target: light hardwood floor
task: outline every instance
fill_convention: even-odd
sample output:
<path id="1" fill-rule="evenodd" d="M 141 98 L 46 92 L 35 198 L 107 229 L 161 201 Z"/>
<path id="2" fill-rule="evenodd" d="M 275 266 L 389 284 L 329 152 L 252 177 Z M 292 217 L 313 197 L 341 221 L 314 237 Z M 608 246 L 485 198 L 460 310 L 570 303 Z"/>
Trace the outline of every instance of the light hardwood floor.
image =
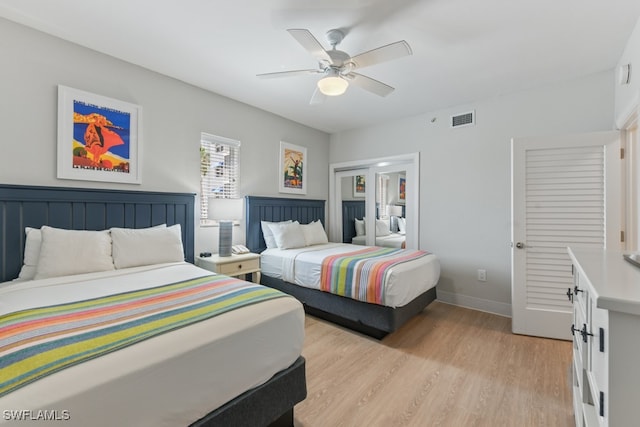
<path id="1" fill-rule="evenodd" d="M 457 427 L 480 426 L 550 426 L 557 427 L 574 425 L 572 405 L 570 372 L 571 342 L 516 335 L 511 333 L 511 319 L 445 304 L 436 301 L 397 332 L 379 341 L 364 336 L 310 316 L 306 318 L 306 335 L 303 355 L 306 359 L 308 397 L 295 407 L 295 427 L 351 426 L 355 427 L 428 426 L 453 426 Z"/>

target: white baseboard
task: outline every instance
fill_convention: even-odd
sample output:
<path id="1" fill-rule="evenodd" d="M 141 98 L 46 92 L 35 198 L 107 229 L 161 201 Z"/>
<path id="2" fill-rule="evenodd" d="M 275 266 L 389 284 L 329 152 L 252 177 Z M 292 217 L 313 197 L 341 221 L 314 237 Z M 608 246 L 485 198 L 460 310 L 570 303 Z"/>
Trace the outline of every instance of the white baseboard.
<path id="1" fill-rule="evenodd" d="M 512 317 L 511 304 L 504 303 L 473 297 L 443 291 L 436 289 L 437 296 L 437 300 L 446 303 L 459 306 L 495 314 L 507 317 Z"/>

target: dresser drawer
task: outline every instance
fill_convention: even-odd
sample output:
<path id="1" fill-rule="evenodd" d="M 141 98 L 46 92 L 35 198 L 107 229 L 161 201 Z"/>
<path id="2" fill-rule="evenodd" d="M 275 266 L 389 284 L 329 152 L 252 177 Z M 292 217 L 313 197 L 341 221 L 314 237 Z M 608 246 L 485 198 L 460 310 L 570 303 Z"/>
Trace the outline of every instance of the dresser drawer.
<path id="1" fill-rule="evenodd" d="M 236 261 L 227 263 L 222 263 L 217 266 L 217 272 L 221 274 L 228 275 L 239 275 L 244 273 L 253 272 L 260 269 L 260 262 L 258 257 L 253 259 L 240 260 Z"/>

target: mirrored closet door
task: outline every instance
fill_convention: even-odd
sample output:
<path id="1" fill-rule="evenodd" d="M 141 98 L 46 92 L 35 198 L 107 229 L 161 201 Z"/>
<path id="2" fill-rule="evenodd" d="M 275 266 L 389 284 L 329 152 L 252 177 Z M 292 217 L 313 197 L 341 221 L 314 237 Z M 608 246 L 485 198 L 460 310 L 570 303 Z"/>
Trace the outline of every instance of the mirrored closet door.
<path id="1" fill-rule="evenodd" d="M 331 241 L 360 244 L 394 247 L 418 248 L 418 174 L 419 168 L 418 153 L 409 155 L 344 164 L 331 164 L 330 184 L 329 233 Z"/>

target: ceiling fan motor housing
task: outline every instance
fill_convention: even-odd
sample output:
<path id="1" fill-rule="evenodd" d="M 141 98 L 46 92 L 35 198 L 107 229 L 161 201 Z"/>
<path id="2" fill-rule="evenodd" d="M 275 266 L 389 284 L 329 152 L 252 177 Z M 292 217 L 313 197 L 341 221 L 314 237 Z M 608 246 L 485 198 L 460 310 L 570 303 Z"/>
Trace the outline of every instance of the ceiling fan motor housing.
<path id="1" fill-rule="evenodd" d="M 332 68 L 336 68 L 340 69 L 344 66 L 351 63 L 351 57 L 346 53 L 342 51 L 333 49 L 335 50 L 326 51 L 332 61 L 330 65 Z"/>

